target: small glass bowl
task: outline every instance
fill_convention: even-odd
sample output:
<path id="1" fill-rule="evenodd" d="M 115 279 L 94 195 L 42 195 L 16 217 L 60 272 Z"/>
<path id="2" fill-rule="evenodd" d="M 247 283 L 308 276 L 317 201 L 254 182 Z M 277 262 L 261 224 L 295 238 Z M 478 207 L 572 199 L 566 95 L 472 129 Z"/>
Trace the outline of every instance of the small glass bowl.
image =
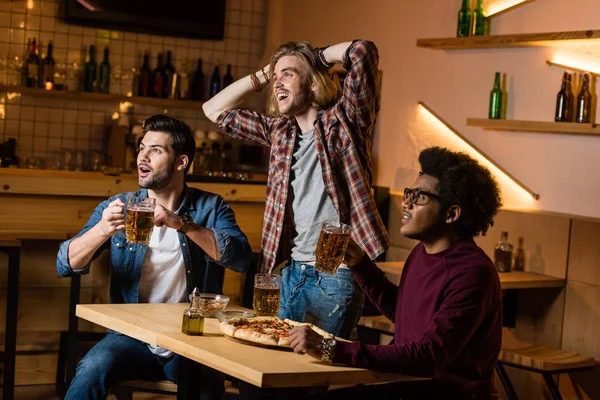
<path id="1" fill-rule="evenodd" d="M 228 303 L 230 299 L 228 296 L 218 294 L 202 293 L 198 296 L 200 296 L 200 309 L 203 313 L 205 318 L 214 318 L 216 313 L 224 310 Z"/>
<path id="2" fill-rule="evenodd" d="M 256 316 L 257 315 L 253 312 L 245 311 L 236 311 L 233 310 L 229 311 L 220 311 L 216 313 L 215 314 L 216 317 L 220 322 L 224 322 L 232 318 L 251 318 Z"/>

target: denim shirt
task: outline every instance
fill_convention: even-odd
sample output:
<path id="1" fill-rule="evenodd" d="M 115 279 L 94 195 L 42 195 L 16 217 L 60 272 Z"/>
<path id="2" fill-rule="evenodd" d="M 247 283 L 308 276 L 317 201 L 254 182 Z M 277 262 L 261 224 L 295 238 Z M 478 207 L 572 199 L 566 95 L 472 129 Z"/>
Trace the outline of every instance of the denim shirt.
<path id="1" fill-rule="evenodd" d="M 245 272 L 249 268 L 251 260 L 251 249 L 246 237 L 237 224 L 234 213 L 221 196 L 185 186 L 184 198 L 177 215 L 190 215 L 197 224 L 212 230 L 215 234 L 220 256 L 219 262 L 214 260 L 185 234 L 178 233 L 185 269 L 187 297 L 196 286 L 203 292 L 222 294 L 223 266 L 238 272 Z M 138 289 L 142 271 L 142 266 L 148 245 L 127 244 L 124 231 L 120 231 L 106 240 L 94 254 L 92 260 L 98 257 L 103 250 L 111 249 L 111 270 L 110 303 L 139 303 Z M 136 192 L 122 193 L 105 200 L 96 207 L 87 223 L 75 238 L 81 236 L 101 220 L 104 209 L 114 200 L 120 199 L 126 204 L 129 197 L 133 196 L 148 197 L 147 189 L 142 189 Z M 61 243 L 57 259 L 57 268 L 59 275 L 67 277 L 76 274 L 85 274 L 89 272 L 91 261 L 82 269 L 74 270 L 69 266 L 68 249 L 73 238 Z"/>

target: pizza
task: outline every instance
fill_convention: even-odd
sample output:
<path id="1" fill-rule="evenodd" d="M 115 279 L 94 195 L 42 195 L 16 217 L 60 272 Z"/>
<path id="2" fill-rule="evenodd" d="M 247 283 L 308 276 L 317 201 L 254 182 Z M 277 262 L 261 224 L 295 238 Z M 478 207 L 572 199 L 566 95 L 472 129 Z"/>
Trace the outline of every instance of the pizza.
<path id="1" fill-rule="evenodd" d="M 334 336 L 317 327 L 312 324 L 298 322 L 287 319 L 282 319 L 275 317 L 255 317 L 251 318 L 232 318 L 226 321 L 220 323 L 220 330 L 224 335 L 242 340 L 264 345 L 290 348 L 289 334 L 292 328 L 297 326 L 306 325 L 324 337 L 333 338 Z"/>

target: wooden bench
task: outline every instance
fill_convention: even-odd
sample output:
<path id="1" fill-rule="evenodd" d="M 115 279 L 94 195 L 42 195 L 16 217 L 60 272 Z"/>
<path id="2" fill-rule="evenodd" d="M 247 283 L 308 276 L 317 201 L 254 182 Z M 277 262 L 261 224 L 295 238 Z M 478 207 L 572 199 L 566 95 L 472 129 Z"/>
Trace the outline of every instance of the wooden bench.
<path id="1" fill-rule="evenodd" d="M 553 374 L 558 374 L 576 372 L 586 370 L 592 370 L 595 366 L 595 360 L 594 358 L 563 350 L 550 348 L 545 346 L 532 344 L 521 347 L 512 349 L 501 349 L 496 368 L 499 377 L 505 389 L 507 396 L 510 400 L 518 399 L 511 382 L 504 368 L 505 365 L 542 374 L 542 375 L 554 400 L 563 399 L 556 383 L 552 377 Z"/>

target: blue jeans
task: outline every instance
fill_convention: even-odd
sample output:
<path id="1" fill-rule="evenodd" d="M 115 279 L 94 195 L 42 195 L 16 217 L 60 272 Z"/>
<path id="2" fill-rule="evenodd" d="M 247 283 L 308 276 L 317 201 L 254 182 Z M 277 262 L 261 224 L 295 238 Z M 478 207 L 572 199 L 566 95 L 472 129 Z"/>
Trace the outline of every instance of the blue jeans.
<path id="1" fill-rule="evenodd" d="M 142 380 L 155 381 L 165 379 L 177 383 L 179 355 L 173 355 L 168 358 L 158 357 L 151 352 L 145 343 L 124 335 L 109 332 L 103 339 L 94 346 L 78 364 L 75 376 L 70 385 L 64 400 L 101 399 L 106 399 L 109 389 L 115 386 L 120 382 L 130 380 Z M 224 392 L 224 374 L 206 367 L 202 367 L 201 400 L 221 399 Z"/>
<path id="2" fill-rule="evenodd" d="M 279 313 L 277 317 L 303 322 L 309 322 L 332 334 L 344 338 L 349 338 L 361 315 L 364 304 L 364 293 L 355 281 L 351 271 L 345 268 L 338 269 L 337 274 L 333 275 L 324 274 L 316 271 L 312 265 L 299 262 L 292 259 L 282 271 L 282 283 Z"/>

